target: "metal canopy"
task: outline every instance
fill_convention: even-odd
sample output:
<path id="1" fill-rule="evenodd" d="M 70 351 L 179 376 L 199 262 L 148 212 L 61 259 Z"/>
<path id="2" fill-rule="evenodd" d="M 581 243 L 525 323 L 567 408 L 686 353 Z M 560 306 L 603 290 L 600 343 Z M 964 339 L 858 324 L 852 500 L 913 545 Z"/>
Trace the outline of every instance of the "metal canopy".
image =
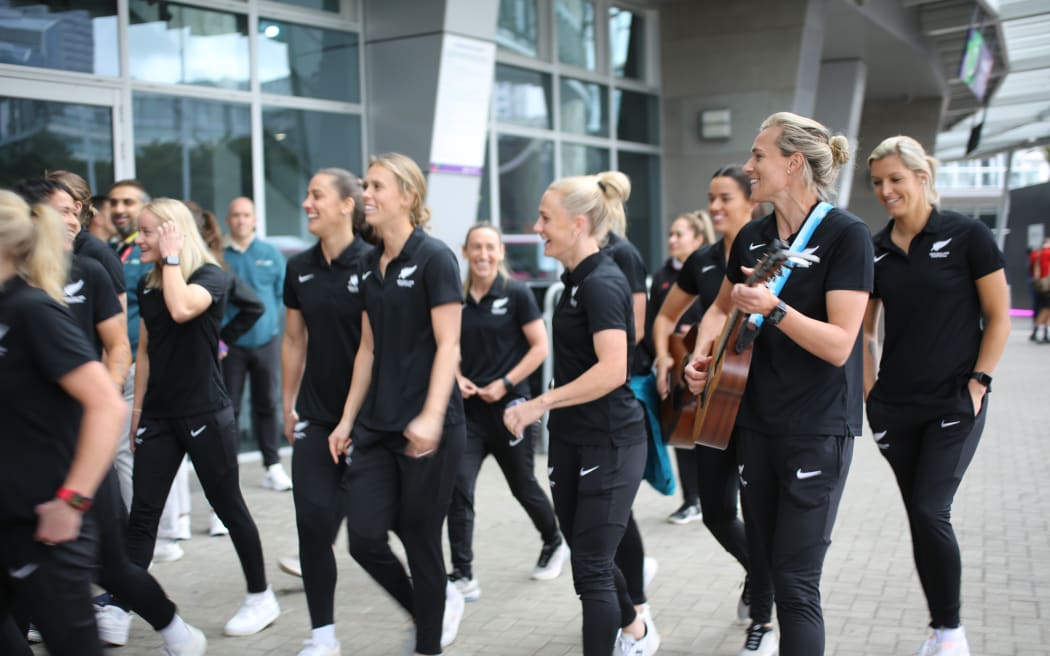
<path id="1" fill-rule="evenodd" d="M 983 33 L 995 55 L 995 66 L 990 83 L 986 110 L 981 108 L 972 92 L 959 78 L 959 68 L 966 31 L 948 30 L 939 33 L 927 30 L 927 35 L 936 43 L 951 79 L 951 96 L 936 147 L 936 156 L 943 161 L 982 157 L 1004 151 L 1050 144 L 1050 0 L 983 0 L 978 8 L 985 25 Z M 923 20 L 924 29 L 938 26 L 935 19 L 944 21 L 948 5 L 954 6 L 956 19 L 967 5 L 972 13 L 975 4 L 971 2 L 930 2 L 919 9 L 922 13 L 930 8 L 930 21 Z M 971 129 L 983 119 L 984 123 L 978 148 L 968 156 L 965 152 Z"/>

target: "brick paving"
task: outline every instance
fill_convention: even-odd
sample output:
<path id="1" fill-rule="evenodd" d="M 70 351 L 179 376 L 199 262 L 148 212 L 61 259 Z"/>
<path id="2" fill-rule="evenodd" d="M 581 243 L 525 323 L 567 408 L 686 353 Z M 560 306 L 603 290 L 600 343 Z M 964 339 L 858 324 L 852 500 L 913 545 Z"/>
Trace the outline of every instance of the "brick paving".
<path id="1" fill-rule="evenodd" d="M 964 551 L 963 616 L 974 655 L 1050 654 L 1050 532 L 1048 525 L 1050 456 L 1047 445 L 1050 405 L 1040 384 L 1050 370 L 1050 346 L 1029 343 L 1026 322 L 1016 324 L 1003 362 L 996 373 L 989 418 L 982 442 L 958 496 L 953 519 Z M 925 636 L 926 606 L 914 571 L 904 514 L 891 473 L 867 434 L 859 440 L 824 573 L 823 591 L 829 655 L 875 656 L 912 654 Z M 550 582 L 531 581 L 528 576 L 539 550 L 540 540 L 510 494 L 496 465 L 489 461 L 478 483 L 475 574 L 483 587 L 481 601 L 468 604 L 457 642 L 445 652 L 451 656 L 557 656 L 580 653 L 580 612 L 567 567 L 561 578 Z M 188 621 L 202 628 L 209 638 L 209 655 L 295 655 L 310 631 L 301 580 L 278 571 L 276 558 L 296 552 L 292 495 L 259 489 L 262 467 L 252 461 L 242 465 L 242 488 L 263 537 L 270 578 L 282 606 L 282 617 L 271 628 L 249 638 L 224 638 L 221 628 L 243 599 L 243 578 L 229 539 L 207 537 L 207 507 L 194 480 L 193 539 L 182 543 L 187 557 L 152 569 Z M 699 523 L 676 527 L 664 521 L 679 499 L 660 496 L 644 483 L 634 508 L 649 554 L 659 560 L 659 572 L 648 589 L 655 621 L 664 641 L 659 653 L 666 656 L 735 656 L 743 643 L 743 626 L 733 620 L 743 572 Z M 347 555 L 343 534 L 337 542 L 339 570 L 336 605 L 337 630 L 345 655 L 401 655 L 410 648 L 410 621 Z M 115 656 L 157 654 L 163 642 L 142 619 L 134 619 L 130 645 L 107 651 Z M 537 458 L 537 472 L 545 468 L 545 459 Z"/>

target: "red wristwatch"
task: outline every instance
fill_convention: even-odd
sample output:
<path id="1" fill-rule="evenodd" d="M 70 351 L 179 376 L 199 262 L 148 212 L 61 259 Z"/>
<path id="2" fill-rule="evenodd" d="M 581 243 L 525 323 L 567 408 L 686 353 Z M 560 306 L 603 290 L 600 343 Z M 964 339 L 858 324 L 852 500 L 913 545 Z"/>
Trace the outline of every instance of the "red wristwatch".
<path id="1" fill-rule="evenodd" d="M 81 512 L 85 512 L 89 510 L 93 503 L 93 499 L 83 495 L 69 488 L 61 487 L 56 493 L 55 497 L 66 502 L 73 508 Z"/>

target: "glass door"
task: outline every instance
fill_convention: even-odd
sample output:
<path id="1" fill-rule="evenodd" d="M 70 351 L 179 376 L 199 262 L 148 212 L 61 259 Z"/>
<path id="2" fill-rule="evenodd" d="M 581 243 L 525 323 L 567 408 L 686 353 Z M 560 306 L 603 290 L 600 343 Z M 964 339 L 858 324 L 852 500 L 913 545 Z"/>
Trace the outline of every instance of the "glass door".
<path id="1" fill-rule="evenodd" d="M 85 179 L 94 193 L 106 193 L 119 174 L 127 174 L 127 169 L 116 155 L 121 152 L 117 105 L 120 96 L 118 88 L 88 86 L 72 82 L 54 82 L 26 79 L 16 81 L 9 79 L 0 90 L 0 187 L 8 187 L 19 179 L 42 176 L 47 170 L 63 169 L 77 173 Z"/>

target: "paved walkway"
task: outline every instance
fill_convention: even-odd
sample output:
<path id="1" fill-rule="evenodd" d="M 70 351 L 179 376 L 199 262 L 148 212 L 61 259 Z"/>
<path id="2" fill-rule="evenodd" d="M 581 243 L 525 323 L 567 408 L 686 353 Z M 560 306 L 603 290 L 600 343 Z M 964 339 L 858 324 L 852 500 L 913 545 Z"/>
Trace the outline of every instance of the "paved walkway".
<path id="1" fill-rule="evenodd" d="M 954 520 L 964 553 L 963 617 L 974 655 L 1050 654 L 1050 485 L 1046 484 L 1050 466 L 1050 399 L 1043 395 L 1043 382 L 1050 371 L 1050 346 L 1027 342 L 1027 323 L 1018 323 L 996 377 L 985 436 L 957 498 Z M 890 471 L 867 434 L 858 445 L 822 580 L 829 655 L 875 656 L 912 654 L 926 634 L 927 613 L 913 566 L 904 514 Z M 457 642 L 445 652 L 451 656 L 555 656 L 580 653 L 580 606 L 573 593 L 568 569 L 554 582 L 535 582 L 527 578 L 540 548 L 539 538 L 507 490 L 497 466 L 486 464 L 479 481 L 475 572 L 484 590 L 480 602 L 468 604 Z M 207 537 L 207 508 L 198 489 L 194 488 L 194 539 L 183 543 L 186 558 L 153 569 L 188 621 L 202 628 L 210 639 L 209 655 L 295 655 L 310 629 L 301 580 L 279 572 L 276 558 L 296 552 L 295 530 L 291 494 L 258 489 L 262 471 L 257 463 L 242 465 L 242 486 L 262 535 L 272 583 L 283 607 L 276 625 L 251 638 L 224 638 L 221 627 L 240 604 L 244 591 L 239 565 L 228 539 Z M 743 643 L 743 627 L 733 621 L 743 572 L 699 523 L 676 527 L 665 522 L 666 515 L 678 506 L 678 499 L 663 497 L 644 484 L 634 508 L 649 553 L 661 566 L 648 591 L 665 656 L 735 656 Z M 342 534 L 338 544 L 337 630 L 345 655 L 404 655 L 411 625 L 404 615 L 349 557 Z M 116 656 L 156 655 L 163 641 L 140 619 L 134 620 L 130 645 L 109 651 Z M 543 458 L 537 459 L 537 472 L 546 466 Z"/>

